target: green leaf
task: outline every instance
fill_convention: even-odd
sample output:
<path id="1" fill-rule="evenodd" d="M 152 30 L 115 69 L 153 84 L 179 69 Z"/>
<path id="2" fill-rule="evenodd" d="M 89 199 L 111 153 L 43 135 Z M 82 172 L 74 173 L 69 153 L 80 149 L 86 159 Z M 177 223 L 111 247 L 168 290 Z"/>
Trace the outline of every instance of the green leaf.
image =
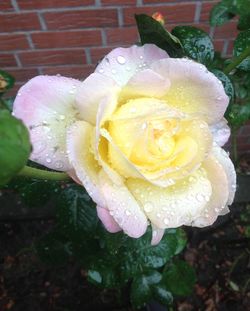
<path id="1" fill-rule="evenodd" d="M 36 253 L 41 261 L 46 264 L 48 265 L 55 266 L 59 266 L 64 265 L 67 261 L 70 254 L 71 256 L 71 245 L 61 234 L 56 231 L 52 232 L 51 232 L 43 237 L 35 243 L 35 249 Z"/>
<path id="2" fill-rule="evenodd" d="M 165 234 L 161 241 L 158 245 L 154 246 L 151 245 L 151 233 L 149 230 L 144 236 L 139 239 L 133 239 L 129 238 L 126 242 L 126 247 L 125 251 L 123 255 L 122 268 L 122 276 L 124 279 L 128 279 L 139 272 L 141 267 L 146 268 L 159 268 L 163 266 L 168 260 L 174 256 L 177 249 L 178 243 L 175 234 Z"/>
<path id="3" fill-rule="evenodd" d="M 210 71 L 221 81 L 224 87 L 226 93 L 230 99 L 231 101 L 234 97 L 234 87 L 229 77 L 220 70 L 216 69 L 211 69 Z"/>
<path id="4" fill-rule="evenodd" d="M 185 54 L 189 57 L 201 63 L 205 64 L 212 63 L 214 56 L 214 49 L 213 44 L 208 34 L 204 31 L 200 29 L 196 28 L 192 26 L 177 26 L 172 30 L 172 34 L 177 37 L 180 41 L 183 47 Z"/>
<path id="5" fill-rule="evenodd" d="M 27 161 L 31 150 L 31 146 L 29 140 L 29 134 L 27 129 L 20 120 L 18 120 L 12 116 L 7 110 L 0 110 L 0 186 L 6 183 L 23 168 Z"/>
<path id="6" fill-rule="evenodd" d="M 143 306 L 144 305 L 148 302 L 149 302 L 153 295 L 153 290 L 152 286 L 160 282 L 162 277 L 161 275 L 158 271 L 152 270 L 148 270 L 150 271 L 145 272 L 142 274 L 136 276 L 133 280 L 131 288 L 131 299 L 132 305 L 138 308 Z"/>
<path id="7" fill-rule="evenodd" d="M 244 50 L 250 46 L 250 29 L 247 30 L 239 33 L 234 43 L 233 55 L 236 57 L 240 55 Z M 247 71 L 249 71 L 250 69 L 250 56 L 249 56 L 241 62 L 238 66 L 237 68 Z"/>
<path id="8" fill-rule="evenodd" d="M 185 231 L 182 229 L 178 228 L 173 230 L 175 230 L 175 237 L 177 241 L 177 247 L 176 245 L 175 255 L 177 255 L 181 253 L 186 246 L 187 242 L 187 237 Z"/>
<path id="9" fill-rule="evenodd" d="M 210 22 L 211 26 L 218 26 L 222 25 L 232 19 L 235 15 L 232 11 L 233 11 L 232 2 L 231 0 L 225 0 L 227 1 L 222 1 L 215 5 L 210 12 Z"/>
<path id="10" fill-rule="evenodd" d="M 13 105 L 15 97 L 10 97 L 8 98 L 1 98 L 0 101 L 0 108 L 1 106 L 4 107 L 5 109 L 9 109 L 7 110 L 12 111 L 13 109 Z"/>
<path id="11" fill-rule="evenodd" d="M 79 237 L 83 239 L 86 233 L 95 232 L 96 227 L 98 219 L 97 218 L 96 209 L 95 205 L 83 187 L 75 184 L 71 184 L 73 185 L 68 185 L 60 195 L 57 201 L 57 212 L 58 222 L 64 233 L 71 237 Z"/>
<path id="12" fill-rule="evenodd" d="M 162 24 L 157 21 L 153 18 L 144 14 L 135 15 L 137 26 L 139 32 L 142 45 L 149 43 L 157 45 L 160 48 L 164 50 L 168 53 L 170 57 L 180 57 L 184 56 L 182 46 L 178 38 L 174 36 L 165 29 Z"/>
<path id="13" fill-rule="evenodd" d="M 153 293 L 154 299 L 158 301 L 160 303 L 167 306 L 172 304 L 173 302 L 173 298 L 172 294 L 168 291 L 162 282 L 160 282 L 160 283 L 154 286 L 153 289 Z"/>
<path id="14" fill-rule="evenodd" d="M 249 98 L 249 102 L 243 105 L 235 104 L 230 107 L 231 108 L 230 111 L 228 115 L 228 120 L 230 125 L 235 128 L 238 128 L 245 124 L 246 122 L 250 120 L 250 100 Z"/>
<path id="15" fill-rule="evenodd" d="M 180 260 L 178 260 L 171 264 L 165 266 L 163 274 L 163 281 L 162 281 L 168 290 L 175 295 L 182 296 L 190 295 L 191 294 L 196 281 L 196 278 L 194 269 L 185 262 Z"/>
<path id="16" fill-rule="evenodd" d="M 12 88 L 15 82 L 15 81 L 14 77 L 5 71 L 1 70 L 0 71 L 0 94 L 6 92 L 8 89 Z"/>
<path id="17" fill-rule="evenodd" d="M 244 14 L 239 17 L 239 19 L 238 23 L 237 28 L 242 31 L 242 30 L 246 30 L 250 28 L 250 13 L 246 13 L 248 14 Z"/>

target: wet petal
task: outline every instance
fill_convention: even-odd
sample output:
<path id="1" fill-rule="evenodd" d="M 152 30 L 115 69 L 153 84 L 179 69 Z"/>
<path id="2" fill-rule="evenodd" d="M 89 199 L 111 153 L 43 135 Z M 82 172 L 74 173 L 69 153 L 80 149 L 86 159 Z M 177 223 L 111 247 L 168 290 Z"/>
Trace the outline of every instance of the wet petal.
<path id="1" fill-rule="evenodd" d="M 75 99 L 75 93 L 80 84 L 80 81 L 68 78 L 55 76 L 37 76 L 25 84 L 19 91 L 14 103 L 13 113 L 18 118 L 22 119 L 29 129 L 33 150 L 30 159 L 49 168 L 61 171 L 67 171 L 71 169 L 66 153 L 66 128 L 76 120 Z"/>
<path id="2" fill-rule="evenodd" d="M 108 232 L 114 233 L 118 232 L 122 230 L 119 225 L 118 225 L 114 219 L 110 214 L 108 210 L 104 208 L 97 205 L 97 214 L 99 218 Z"/>
<path id="3" fill-rule="evenodd" d="M 76 95 L 76 101 L 78 109 L 83 120 L 84 120 L 94 125 L 96 124 L 97 111 L 102 100 L 111 94 L 114 96 L 120 91 L 120 89 L 116 82 L 112 78 L 104 76 L 98 73 L 93 73 L 86 79 L 82 83 Z"/>
<path id="4" fill-rule="evenodd" d="M 144 69 L 149 68 L 150 64 L 155 61 L 161 59 L 168 57 L 167 53 L 153 44 L 146 44 L 140 47 L 135 45 L 131 47 L 127 48 L 117 48 L 113 50 L 107 55 L 104 58 L 101 62 L 97 67 L 95 71 L 104 75 L 113 78 L 120 86 L 125 85 L 128 81 L 136 72 Z"/>
<path id="5" fill-rule="evenodd" d="M 179 181 L 174 185 L 166 188 L 157 187 L 145 181 L 138 179 L 127 179 L 127 185 L 129 189 L 143 208 L 145 213 L 152 223 L 159 228 L 163 229 L 168 228 L 175 228 L 184 225 L 191 225 L 192 221 L 199 215 L 211 197 L 212 191 L 211 185 L 204 169 L 198 169 L 191 175 Z"/>
<path id="6" fill-rule="evenodd" d="M 157 245 L 161 240 L 164 234 L 165 230 L 166 229 L 162 229 L 158 228 L 152 224 L 152 234 L 151 245 Z"/>
<path id="7" fill-rule="evenodd" d="M 107 203 L 107 208 L 117 223 L 123 230 L 125 233 L 131 237 L 138 238 L 142 236 L 146 232 L 147 226 L 147 218 L 141 210 L 139 205 L 131 193 L 125 185 L 118 186 L 113 183 L 112 182 L 104 171 L 100 171 L 100 183 L 102 191 Z"/>
<path id="8" fill-rule="evenodd" d="M 222 83 L 215 75 L 208 71 L 205 66 L 190 60 L 184 58 L 180 59 L 172 58 L 168 58 L 154 62 L 151 66 L 151 69 L 170 80 L 171 86 L 167 94 L 164 98 L 168 103 L 170 105 L 190 115 L 201 117 L 210 124 L 216 123 L 221 120 L 225 112 L 229 102 L 229 99 L 224 90 Z"/>
<path id="9" fill-rule="evenodd" d="M 223 118 L 218 122 L 210 126 L 210 130 L 213 136 L 214 142 L 218 144 L 216 145 L 223 146 L 227 142 L 230 136 L 230 129 L 228 125 L 227 124 L 227 120 Z"/>
<path id="10" fill-rule="evenodd" d="M 93 136 L 94 128 L 88 123 L 84 121 L 78 121 L 71 126 L 68 130 L 67 137 L 67 147 L 69 159 L 70 162 L 73 167 L 78 178 L 95 203 L 101 206 L 106 206 L 105 200 L 101 192 L 100 187 L 98 175 L 100 170 L 98 163 L 95 159 L 93 154 L 91 150 L 91 140 Z"/>

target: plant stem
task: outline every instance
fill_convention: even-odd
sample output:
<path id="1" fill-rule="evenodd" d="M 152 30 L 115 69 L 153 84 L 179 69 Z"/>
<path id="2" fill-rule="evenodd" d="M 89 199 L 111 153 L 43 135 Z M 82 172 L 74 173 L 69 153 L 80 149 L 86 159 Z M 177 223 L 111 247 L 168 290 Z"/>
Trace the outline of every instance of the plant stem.
<path id="1" fill-rule="evenodd" d="M 234 129 L 232 131 L 232 144 L 233 160 L 235 165 L 237 164 L 238 158 L 237 142 L 237 131 L 238 130 Z"/>
<path id="2" fill-rule="evenodd" d="M 226 74 L 229 74 L 232 70 L 238 66 L 243 60 L 249 56 L 250 56 L 250 46 L 246 48 L 241 54 L 234 58 L 233 58 L 232 62 L 228 65 L 226 67 L 224 70 L 225 75 Z"/>
<path id="3" fill-rule="evenodd" d="M 70 180 L 70 177 L 65 173 L 55 172 L 43 170 L 27 166 L 26 166 L 19 172 L 18 176 L 22 176 L 24 177 L 38 179 L 45 180 L 64 181 Z"/>

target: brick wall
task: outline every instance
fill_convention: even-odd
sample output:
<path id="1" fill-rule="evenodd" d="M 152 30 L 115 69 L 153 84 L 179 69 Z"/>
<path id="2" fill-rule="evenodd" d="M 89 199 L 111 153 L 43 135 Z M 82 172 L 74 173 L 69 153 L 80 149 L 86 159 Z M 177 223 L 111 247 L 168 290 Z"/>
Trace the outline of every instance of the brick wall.
<path id="1" fill-rule="evenodd" d="M 167 0 L 163 1 L 153 0 L 40 0 L 0 0 L 0 68 L 5 69 L 15 76 L 17 82 L 13 94 L 26 81 L 37 74 L 59 74 L 82 79 L 92 72 L 98 60 L 114 47 L 130 45 L 138 40 L 133 13 L 143 13 L 152 14 L 158 10 L 166 17 L 167 29 L 171 30 L 175 25 L 184 24 L 195 25 L 207 31 L 213 39 L 216 49 L 222 51 L 225 56 L 231 53 L 233 40 L 237 32 L 235 21 L 215 29 L 210 27 L 208 21 L 210 8 L 218 1 L 212 0 L 195 1 L 189 0 Z M 247 138 L 242 140 L 246 142 Z"/>

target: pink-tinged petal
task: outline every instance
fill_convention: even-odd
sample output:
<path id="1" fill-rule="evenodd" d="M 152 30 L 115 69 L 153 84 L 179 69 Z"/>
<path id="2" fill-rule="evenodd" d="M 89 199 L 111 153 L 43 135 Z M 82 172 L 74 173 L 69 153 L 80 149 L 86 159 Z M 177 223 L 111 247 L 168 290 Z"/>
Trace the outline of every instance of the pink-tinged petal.
<path id="1" fill-rule="evenodd" d="M 91 150 L 92 146 L 92 141 L 94 134 L 94 127 L 88 123 L 84 121 L 77 121 L 68 129 L 67 138 L 67 145 L 68 155 L 70 163 L 73 167 L 78 178 L 95 203 L 101 206 L 106 206 L 106 202 L 101 192 L 99 182 L 98 176 L 100 169 L 98 163 L 95 159 L 93 154 Z"/>
<path id="2" fill-rule="evenodd" d="M 164 51 L 156 46 L 152 44 L 146 44 L 140 47 L 135 45 L 128 48 L 117 48 L 113 50 L 107 55 L 104 58 L 101 62 L 97 67 L 95 71 L 112 78 L 121 86 L 125 85 L 128 81 L 136 72 L 144 69 L 149 68 L 150 64 L 155 61 L 160 59 L 167 58 L 168 54 Z"/>
<path id="3" fill-rule="evenodd" d="M 171 86 L 164 99 L 167 101 L 169 105 L 175 107 L 181 111 L 193 116 L 197 116 L 201 117 L 210 124 L 218 122 L 222 119 L 228 105 L 229 99 L 224 90 L 222 83 L 215 75 L 208 71 L 205 66 L 188 59 L 167 58 L 155 62 L 151 65 L 151 69 L 170 80 Z"/>
<path id="4" fill-rule="evenodd" d="M 227 210 L 227 205 L 229 193 L 228 186 L 228 180 L 223 167 L 216 159 L 215 157 L 211 156 L 203 162 L 203 168 L 206 170 L 207 176 L 210 181 L 212 188 L 212 194 L 208 202 L 198 217 L 193 220 L 192 225 L 198 227 L 203 227 L 211 225 L 214 223 L 218 216 L 224 214 L 224 211 Z"/>
<path id="5" fill-rule="evenodd" d="M 152 234 L 151 245 L 155 245 L 159 244 L 159 243 L 161 240 L 164 234 L 165 230 L 166 229 L 161 229 L 157 227 L 152 224 L 151 227 L 152 225 Z"/>
<path id="6" fill-rule="evenodd" d="M 236 172 L 233 164 L 226 151 L 221 148 L 217 146 L 214 146 L 212 153 L 213 155 L 216 159 L 222 166 L 224 170 L 227 177 L 228 183 L 228 189 L 229 193 L 228 200 L 227 204 L 230 205 L 233 203 L 235 195 L 236 189 Z"/>
<path id="7" fill-rule="evenodd" d="M 80 81 L 68 78 L 55 76 L 37 76 L 25 84 L 19 91 L 14 103 L 13 114 L 24 122 L 29 129 L 33 150 L 30 159 L 49 168 L 61 171 L 67 171 L 71 169 L 66 152 L 66 128 L 76 120 L 75 99 L 75 94 L 77 89 L 80 85 Z"/>
<path id="8" fill-rule="evenodd" d="M 147 219 L 134 197 L 128 189 L 124 184 L 119 186 L 113 183 L 105 172 L 101 170 L 99 178 L 102 191 L 107 203 L 107 208 L 117 223 L 123 230 L 125 233 L 131 237 L 138 238 L 142 236 L 146 232 L 147 226 Z"/>
<path id="9" fill-rule="evenodd" d="M 98 73 L 93 73 L 86 79 L 82 83 L 76 95 L 76 99 L 77 107 L 80 113 L 82 119 L 94 125 L 96 124 L 97 112 L 101 101 L 105 98 L 111 94 L 114 96 L 120 91 L 120 87 L 117 84 L 112 78 L 104 76 Z"/>
<path id="10" fill-rule="evenodd" d="M 99 218 L 103 224 L 107 231 L 111 232 L 109 233 L 114 233 L 118 232 L 122 230 L 119 225 L 118 225 L 114 219 L 110 214 L 108 210 L 104 208 L 97 205 L 97 214 Z"/>
<path id="11" fill-rule="evenodd" d="M 135 96 L 143 96 L 154 97 L 158 98 L 163 96 L 166 93 L 170 86 L 170 82 L 169 79 L 165 78 L 160 75 L 149 69 L 144 69 L 144 70 L 137 72 L 128 82 L 122 92 L 121 97 L 127 97 L 130 99 L 134 97 Z"/>
<path id="12" fill-rule="evenodd" d="M 72 169 L 67 172 L 67 173 L 74 181 L 80 185 L 82 185 L 81 181 L 80 180 L 77 176 L 75 171 L 72 167 Z"/>
<path id="13" fill-rule="evenodd" d="M 214 141 L 217 145 L 222 146 L 227 142 L 230 136 L 230 129 L 227 123 L 226 119 L 223 118 L 218 122 L 210 126 L 210 130 L 213 136 Z"/>

